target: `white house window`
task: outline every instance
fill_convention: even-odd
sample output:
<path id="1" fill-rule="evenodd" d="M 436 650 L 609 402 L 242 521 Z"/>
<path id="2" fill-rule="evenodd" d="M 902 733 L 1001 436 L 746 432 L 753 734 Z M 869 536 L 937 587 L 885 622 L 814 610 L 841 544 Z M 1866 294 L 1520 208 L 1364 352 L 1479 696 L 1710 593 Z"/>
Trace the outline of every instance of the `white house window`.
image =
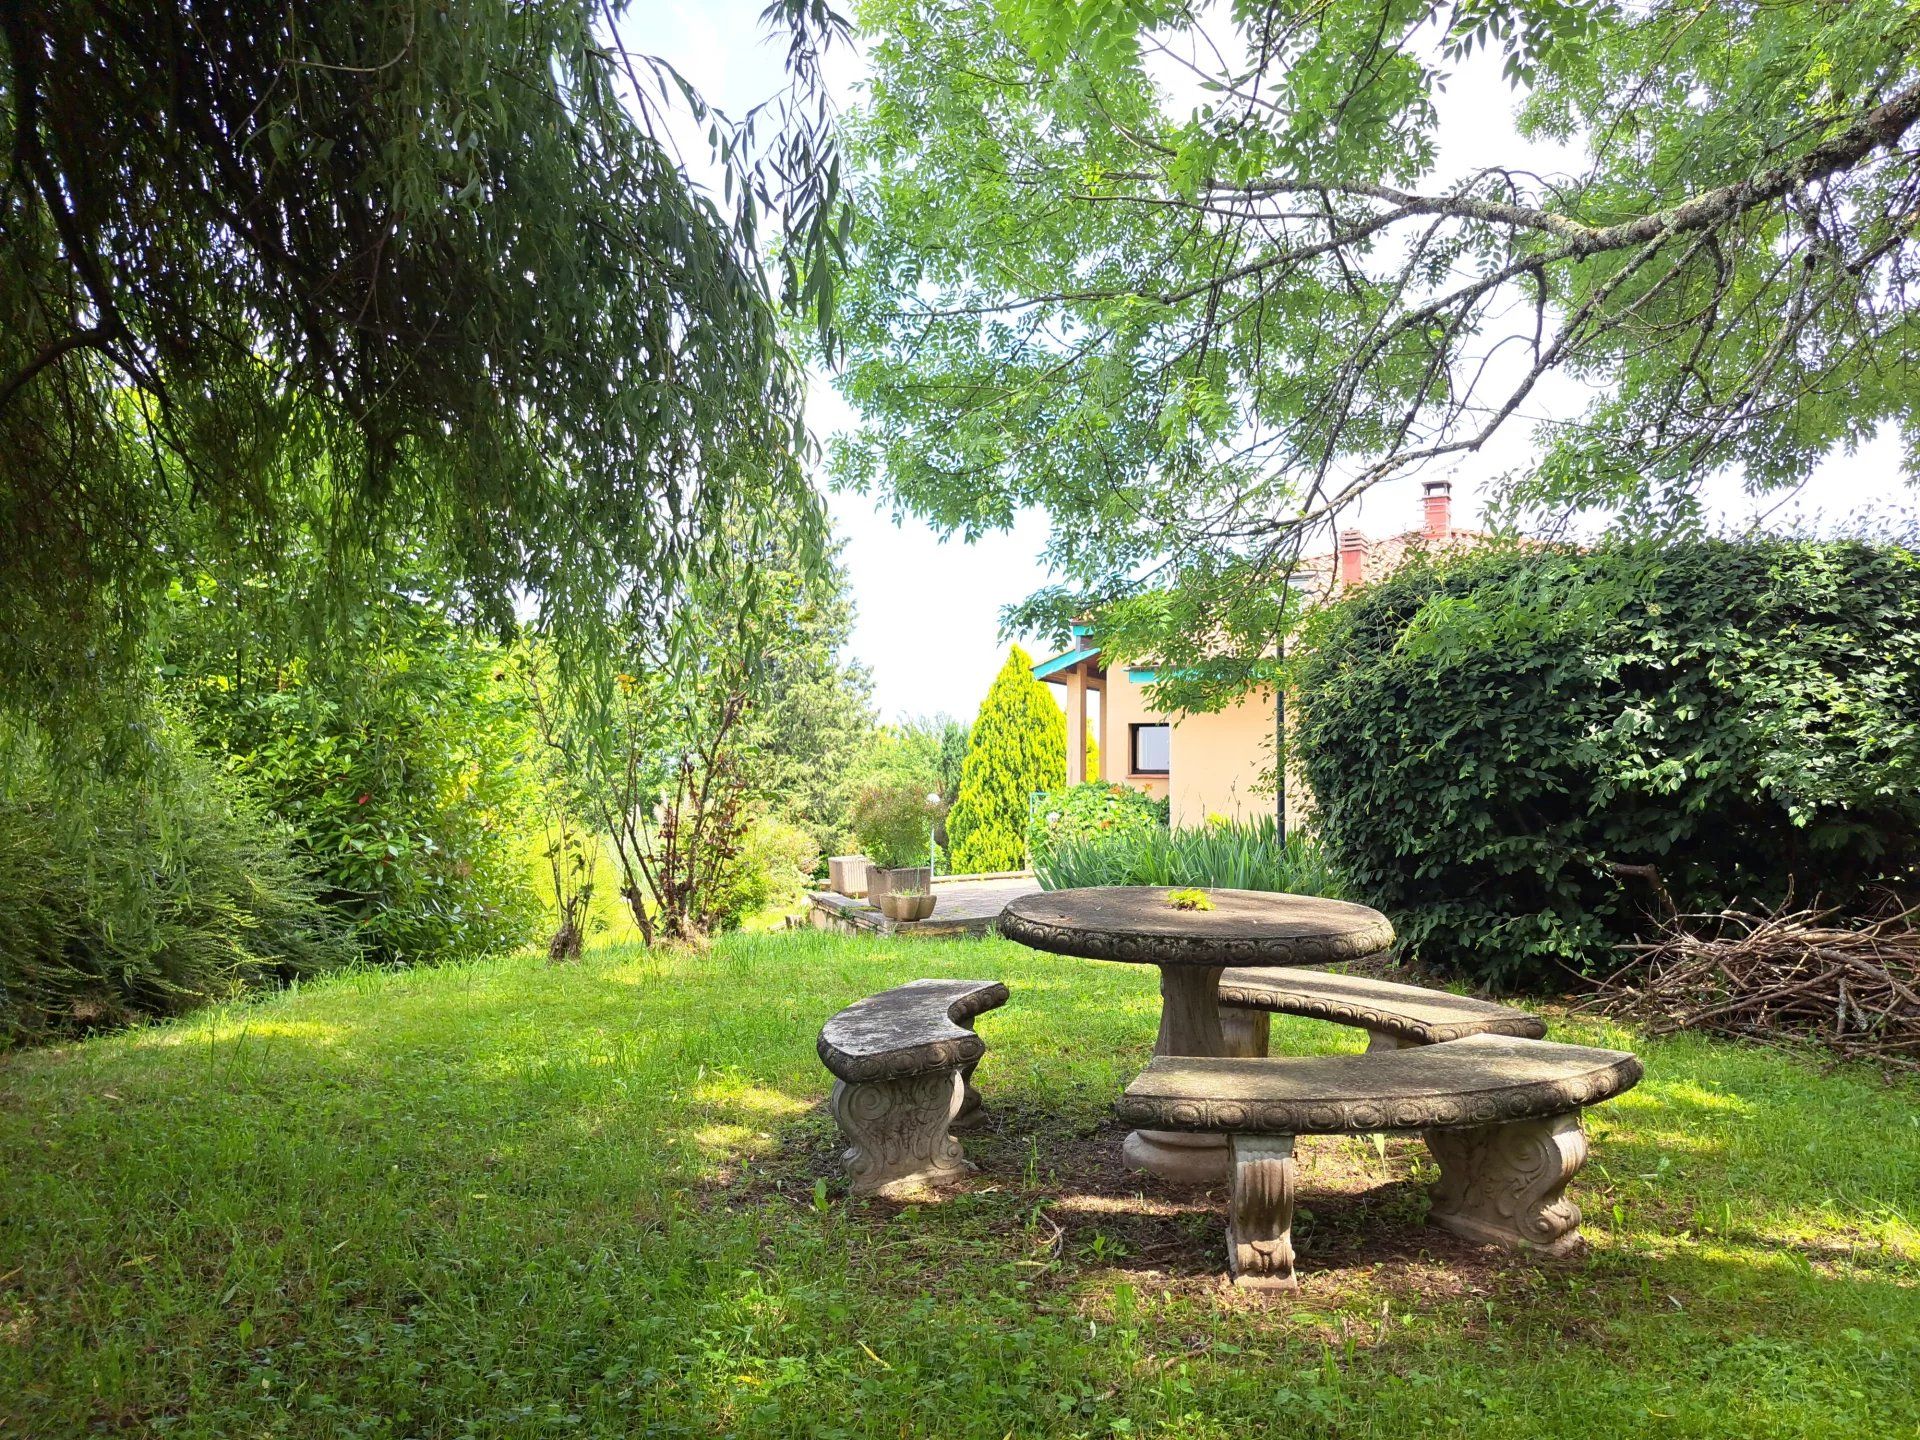
<path id="1" fill-rule="evenodd" d="M 1167 775 L 1170 769 L 1170 726 L 1166 724 L 1136 724 L 1129 725 L 1131 773 L 1138 775 Z"/>

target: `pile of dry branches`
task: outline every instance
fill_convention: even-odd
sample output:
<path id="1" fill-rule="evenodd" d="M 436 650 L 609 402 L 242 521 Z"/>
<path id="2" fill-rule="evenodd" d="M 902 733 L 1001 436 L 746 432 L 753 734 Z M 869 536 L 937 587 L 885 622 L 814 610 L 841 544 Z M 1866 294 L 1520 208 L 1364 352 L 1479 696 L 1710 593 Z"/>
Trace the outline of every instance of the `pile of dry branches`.
<path id="1" fill-rule="evenodd" d="M 1763 913 L 1735 911 L 1677 917 L 1660 940 L 1623 947 L 1635 958 L 1603 983 L 1596 1003 L 1613 1013 L 1630 1015 L 1654 1033 L 1698 1029 L 1773 1041 L 1816 1040 L 1844 1058 L 1920 1070 L 1920 906 L 1872 919 L 1845 918 L 1833 909 L 1787 909 Z"/>

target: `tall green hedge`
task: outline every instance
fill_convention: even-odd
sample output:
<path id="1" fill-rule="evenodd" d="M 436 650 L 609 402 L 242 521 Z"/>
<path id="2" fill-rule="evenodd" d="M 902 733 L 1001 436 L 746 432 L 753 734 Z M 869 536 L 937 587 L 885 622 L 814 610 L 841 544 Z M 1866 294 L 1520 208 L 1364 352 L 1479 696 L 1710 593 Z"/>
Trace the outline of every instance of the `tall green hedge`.
<path id="1" fill-rule="evenodd" d="M 1444 566 L 1417 565 L 1359 592 L 1323 615 L 1300 664 L 1296 746 L 1320 808 L 1320 831 L 1358 896 L 1386 910 L 1418 960 L 1497 987 L 1548 984 L 1611 965 L 1610 948 L 1674 904 L 1684 911 L 1819 895 L 1841 903 L 1871 897 L 1875 886 L 1912 887 L 1920 860 L 1920 559 L 1905 550 L 1854 543 L 1702 541 L 1663 548 L 1486 553 Z"/>
<path id="2" fill-rule="evenodd" d="M 946 821 L 954 870 L 963 874 L 1018 869 L 1026 863 L 1026 833 L 1031 799 L 1034 793 L 1059 789 L 1065 782 L 1065 718 L 1044 684 L 1032 678 L 1032 659 L 1016 645 L 990 688 L 972 730 L 955 801 Z"/>

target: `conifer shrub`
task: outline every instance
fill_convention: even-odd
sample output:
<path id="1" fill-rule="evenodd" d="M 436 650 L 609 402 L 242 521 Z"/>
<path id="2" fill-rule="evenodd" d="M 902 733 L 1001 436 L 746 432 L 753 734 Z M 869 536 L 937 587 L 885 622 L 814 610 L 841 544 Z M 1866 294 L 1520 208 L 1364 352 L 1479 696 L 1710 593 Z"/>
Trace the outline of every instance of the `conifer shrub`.
<path id="1" fill-rule="evenodd" d="M 1888 889 L 1911 896 L 1920 859 L 1920 558 L 1902 549 L 1856 543 L 1701 541 L 1663 547 L 1482 553 L 1446 564 L 1415 563 L 1324 612 L 1301 654 L 1294 742 L 1318 804 L 1318 831 L 1354 896 L 1387 912 L 1408 954 L 1425 964 L 1492 987 L 1540 986 L 1612 967 L 1616 943 L 1650 930 L 1668 914 L 1818 897 L 1834 903 L 1876 903 Z"/>
<path id="2" fill-rule="evenodd" d="M 962 874 L 1020 869 L 1027 860 L 1026 833 L 1033 796 L 1065 785 L 1065 717 L 1043 683 L 1033 678 L 1031 658 L 1016 645 L 987 693 L 971 733 L 955 802 L 946 819 L 953 869 Z"/>

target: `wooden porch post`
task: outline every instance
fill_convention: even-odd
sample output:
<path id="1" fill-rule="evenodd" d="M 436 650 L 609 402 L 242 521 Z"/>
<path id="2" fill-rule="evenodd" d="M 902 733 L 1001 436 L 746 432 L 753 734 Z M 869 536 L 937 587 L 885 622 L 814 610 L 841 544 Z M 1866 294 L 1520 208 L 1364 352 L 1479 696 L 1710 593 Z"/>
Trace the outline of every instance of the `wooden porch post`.
<path id="1" fill-rule="evenodd" d="M 1086 779 L 1086 680 L 1083 665 L 1077 664 L 1066 672 L 1066 781 L 1069 786 L 1084 783 Z"/>

